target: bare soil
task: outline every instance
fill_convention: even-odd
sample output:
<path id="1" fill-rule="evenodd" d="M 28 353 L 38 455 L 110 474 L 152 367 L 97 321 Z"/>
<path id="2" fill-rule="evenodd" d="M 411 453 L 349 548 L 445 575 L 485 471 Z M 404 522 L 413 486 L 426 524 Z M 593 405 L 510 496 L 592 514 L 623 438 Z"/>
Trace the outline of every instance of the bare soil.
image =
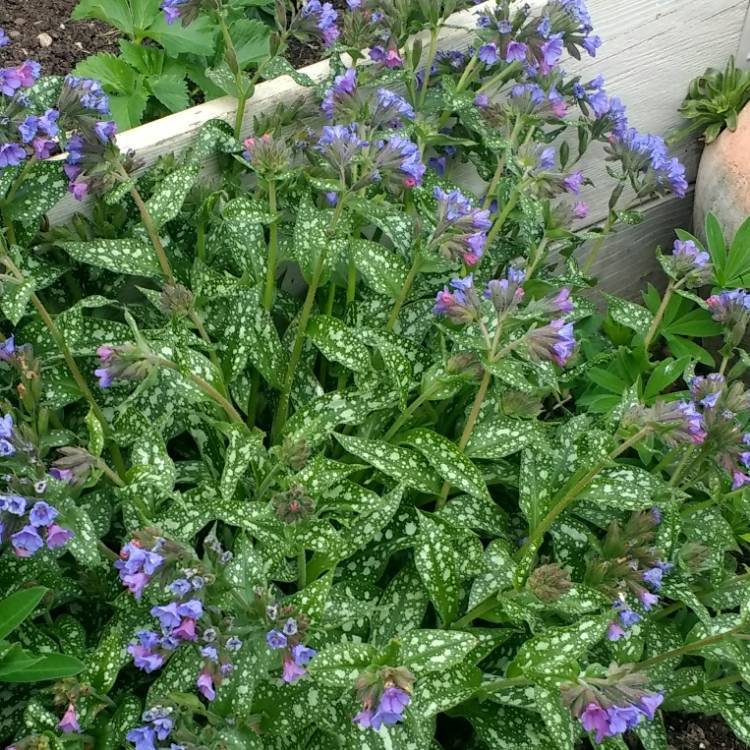
<path id="1" fill-rule="evenodd" d="M 750 750 L 750 746 L 738 740 L 720 717 L 699 717 L 695 715 L 676 714 L 667 716 L 667 727 L 670 745 L 670 750 Z"/>

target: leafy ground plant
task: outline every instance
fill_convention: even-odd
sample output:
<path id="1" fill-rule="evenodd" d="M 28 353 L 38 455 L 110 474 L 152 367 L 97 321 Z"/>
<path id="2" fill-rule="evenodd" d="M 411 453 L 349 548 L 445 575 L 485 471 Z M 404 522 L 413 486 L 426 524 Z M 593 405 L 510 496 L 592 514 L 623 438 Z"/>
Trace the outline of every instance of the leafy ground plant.
<path id="1" fill-rule="evenodd" d="M 48 745 L 78 747 L 429 750 L 439 747 L 573 750 L 580 742 L 620 749 L 631 730 L 647 750 L 667 750 L 662 709 L 722 715 L 739 737 L 749 741 L 747 553 L 750 397 L 741 380 L 749 361 L 742 344 L 749 319 L 744 238 L 728 245 L 712 219 L 707 250 L 684 232 L 661 261 L 671 281 L 663 295 L 647 289 L 644 305 L 609 296 L 605 313 L 592 303 L 591 268 L 608 234 L 648 196 L 686 193 L 685 171 L 658 137 L 638 134 L 603 81 L 566 77 L 561 56 L 595 55 L 600 43 L 581 0 L 551 0 L 537 14 L 504 1 L 481 9 L 470 53 L 438 51 L 440 33 L 453 13 L 474 3 L 350 0 L 345 11 L 311 0 L 295 10 L 295 24 L 333 45 L 331 77 L 309 92 L 307 109 L 280 109 L 256 118 L 255 134 L 241 144 L 225 122 L 207 124 L 188 151 L 139 174 L 135 157 L 118 152 L 101 85 L 87 79 L 42 80 L 34 63 L 1 70 L 2 313 L 7 336 L 0 350 L 3 390 L 0 584 L 7 595 L 47 588 L 36 619 L 23 621 L 12 635 L 29 653 L 63 652 L 85 668 L 42 687 L 8 685 L 1 729 L 16 750 Z M 583 231 L 584 153 L 592 142 L 604 144 L 611 191 L 603 227 Z M 70 226 L 50 228 L 42 218 L 67 190 L 91 202 Z M 208 183 L 200 172 L 210 160 L 220 177 Z M 190 25 L 185 2 L 166 7 Z M 347 68 L 343 52 L 368 46 Z M 424 26 L 426 45 L 408 38 Z"/>

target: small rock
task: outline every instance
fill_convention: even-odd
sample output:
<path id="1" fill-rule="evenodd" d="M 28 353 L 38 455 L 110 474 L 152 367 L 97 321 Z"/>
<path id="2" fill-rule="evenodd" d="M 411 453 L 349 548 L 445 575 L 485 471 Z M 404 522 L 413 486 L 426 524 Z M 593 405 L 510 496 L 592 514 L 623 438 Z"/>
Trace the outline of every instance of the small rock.
<path id="1" fill-rule="evenodd" d="M 21 33 L 17 30 L 12 30 L 8 32 L 8 35 L 13 39 L 17 39 L 21 37 Z"/>
<path id="2" fill-rule="evenodd" d="M 14 19 L 14 24 L 17 26 L 23 26 L 27 23 L 26 19 L 22 17 L 17 17 L 19 18 Z"/>
<path id="3" fill-rule="evenodd" d="M 37 36 L 37 40 L 41 48 L 46 48 L 50 47 L 53 43 L 53 39 L 48 33 L 42 32 Z"/>

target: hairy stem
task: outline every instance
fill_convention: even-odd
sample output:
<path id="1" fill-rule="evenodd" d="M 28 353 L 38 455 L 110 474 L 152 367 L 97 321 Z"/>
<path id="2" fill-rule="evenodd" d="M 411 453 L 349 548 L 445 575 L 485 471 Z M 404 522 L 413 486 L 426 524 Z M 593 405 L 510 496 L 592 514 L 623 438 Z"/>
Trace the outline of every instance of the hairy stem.
<path id="1" fill-rule="evenodd" d="M 431 398 L 436 391 L 436 387 L 427 389 L 421 394 L 409 405 L 402 412 L 399 417 L 390 428 L 383 438 L 384 442 L 389 442 L 398 432 L 401 427 L 405 424 L 417 409 Z"/>
<path id="2" fill-rule="evenodd" d="M 439 26 L 434 26 L 430 32 L 430 43 L 427 58 L 423 85 L 420 91 L 418 105 L 421 110 L 424 105 L 431 76 L 431 70 L 437 49 L 437 45 L 439 30 Z"/>
<path id="3" fill-rule="evenodd" d="M 677 282 L 670 281 L 666 289 L 660 304 L 644 339 L 644 350 L 648 351 L 655 338 L 660 326 L 669 303 L 673 295 L 684 283 L 685 278 Z"/>
<path id="4" fill-rule="evenodd" d="M 150 360 L 159 366 L 174 370 L 181 373 L 186 377 L 204 393 L 219 405 L 225 412 L 232 422 L 244 425 L 245 421 L 229 400 L 225 397 L 209 383 L 201 377 L 189 371 L 185 371 L 178 366 L 175 362 L 159 357 L 151 357 Z"/>
<path id="5" fill-rule="evenodd" d="M 531 549 L 535 549 L 555 521 L 564 511 L 568 509 L 599 473 L 614 460 L 641 440 L 650 432 L 651 427 L 645 427 L 625 441 L 575 483 L 567 491 L 563 491 L 559 498 L 548 513 L 536 527 L 531 531 L 527 540 L 522 547 L 518 554 L 518 559 L 523 559 Z"/>
<path id="6" fill-rule="evenodd" d="M 421 256 L 418 251 L 415 257 L 407 276 L 391 311 L 386 328 L 388 331 L 392 331 L 398 319 L 399 314 L 412 288 L 414 282 L 421 266 Z"/>

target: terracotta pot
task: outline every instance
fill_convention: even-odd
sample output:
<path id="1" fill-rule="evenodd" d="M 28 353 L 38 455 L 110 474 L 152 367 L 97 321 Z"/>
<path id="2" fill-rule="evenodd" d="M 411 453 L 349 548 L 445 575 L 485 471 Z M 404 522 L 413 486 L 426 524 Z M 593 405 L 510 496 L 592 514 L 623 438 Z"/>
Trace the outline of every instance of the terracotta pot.
<path id="1" fill-rule="evenodd" d="M 736 131 L 725 130 L 716 141 L 706 147 L 701 160 L 695 188 L 694 229 L 697 236 L 704 240 L 705 217 L 710 212 L 715 213 L 729 242 L 742 223 L 750 214 L 750 104 L 740 114 Z"/>

